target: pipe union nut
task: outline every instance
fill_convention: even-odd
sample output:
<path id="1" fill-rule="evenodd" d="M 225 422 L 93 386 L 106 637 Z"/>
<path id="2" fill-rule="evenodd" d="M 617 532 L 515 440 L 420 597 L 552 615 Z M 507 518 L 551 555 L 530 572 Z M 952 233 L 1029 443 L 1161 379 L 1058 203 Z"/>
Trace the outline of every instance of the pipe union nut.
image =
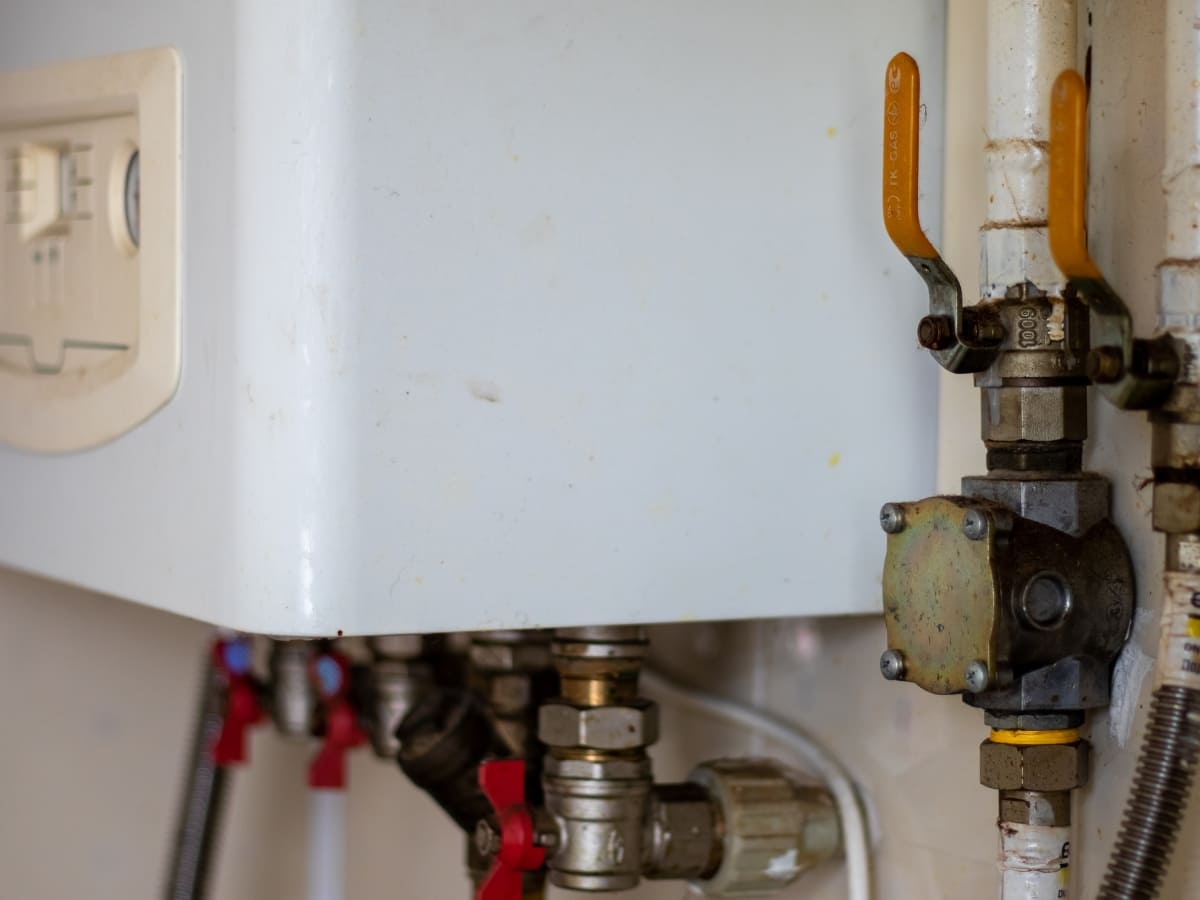
<path id="1" fill-rule="evenodd" d="M 689 775 L 689 781 L 703 787 L 719 810 L 723 827 L 721 861 L 711 877 L 693 881 L 691 885 L 708 897 L 762 896 L 780 890 L 809 868 L 837 853 L 841 846 L 841 828 L 831 794 L 823 788 L 795 783 L 785 769 L 770 760 L 737 759 L 704 762 Z"/>
<path id="2" fill-rule="evenodd" d="M 982 785 L 998 790 L 1064 791 L 1083 786 L 1087 782 L 1089 766 L 1088 743 L 1081 741 L 1071 744 L 1032 746 L 1020 746 L 997 743 L 989 740 L 982 743 L 980 751 L 980 780 Z"/>
<path id="3" fill-rule="evenodd" d="M 647 747 L 658 739 L 658 713 L 656 704 L 647 700 L 638 700 L 628 704 L 592 707 L 579 707 L 561 702 L 553 702 L 542 705 L 539 710 L 538 736 L 541 741 L 550 747 L 595 749 L 600 750 L 627 750 Z"/>

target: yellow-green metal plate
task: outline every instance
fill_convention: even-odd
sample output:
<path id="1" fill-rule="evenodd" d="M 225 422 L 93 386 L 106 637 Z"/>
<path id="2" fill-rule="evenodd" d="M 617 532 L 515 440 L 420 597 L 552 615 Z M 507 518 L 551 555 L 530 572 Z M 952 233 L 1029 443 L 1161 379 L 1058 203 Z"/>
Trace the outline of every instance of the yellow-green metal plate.
<path id="1" fill-rule="evenodd" d="M 904 655 L 904 679 L 940 695 L 967 691 L 966 669 L 976 659 L 987 664 L 989 672 L 995 672 L 995 639 L 1000 591 L 994 573 L 996 530 L 990 526 L 984 539 L 972 540 L 963 533 L 963 520 L 967 509 L 980 507 L 979 502 L 955 497 L 938 497 L 897 505 L 903 513 L 904 529 L 889 535 L 883 577 L 883 599 L 889 648 Z"/>

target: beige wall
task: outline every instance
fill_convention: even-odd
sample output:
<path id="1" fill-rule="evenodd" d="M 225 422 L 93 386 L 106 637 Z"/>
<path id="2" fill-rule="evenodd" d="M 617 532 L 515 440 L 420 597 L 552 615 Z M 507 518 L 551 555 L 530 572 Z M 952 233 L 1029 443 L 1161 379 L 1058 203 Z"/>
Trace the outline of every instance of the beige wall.
<path id="1" fill-rule="evenodd" d="M 0 767 L 9 777 L 0 811 L 0 897 L 24 900 L 127 900 L 156 896 L 168 845 L 200 666 L 209 634 L 205 625 L 18 574 L 0 572 L 0 707 L 8 711 Z M 966 897 L 991 885 L 991 797 L 975 784 L 974 745 L 982 734 L 977 715 L 957 705 L 883 683 L 875 667 L 883 634 L 875 619 L 678 626 L 656 630 L 655 647 L 663 665 L 695 682 L 760 702 L 802 722 L 838 748 L 871 790 L 885 829 L 880 851 L 881 898 Z M 350 774 L 350 895 L 353 899 L 466 897 L 459 836 L 430 801 L 408 786 L 398 770 L 364 752 L 355 755 Z M 286 744 L 264 728 L 254 736 L 252 765 L 236 775 L 214 897 L 225 900 L 303 897 L 306 748 Z M 654 752 L 659 777 L 678 780 L 702 757 L 773 751 L 747 735 L 693 715 L 666 709 L 663 740 Z M 841 872 L 831 865 L 782 897 L 844 898 Z M 638 900 L 675 900 L 684 892 L 678 884 L 659 884 L 625 895 Z"/>

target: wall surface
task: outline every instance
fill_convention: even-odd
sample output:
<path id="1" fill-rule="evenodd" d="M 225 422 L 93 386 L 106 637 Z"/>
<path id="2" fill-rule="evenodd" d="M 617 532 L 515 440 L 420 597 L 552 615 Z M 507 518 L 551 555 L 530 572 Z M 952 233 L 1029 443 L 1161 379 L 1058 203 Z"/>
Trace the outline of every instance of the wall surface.
<path id="1" fill-rule="evenodd" d="M 8 711 L 7 739 L 0 743 L 0 770 L 10 773 L 0 817 L 0 870 L 6 874 L 3 896 L 28 900 L 132 900 L 156 896 L 166 859 L 196 687 L 210 630 L 202 624 L 10 572 L 0 575 L 0 707 Z M 982 732 L 977 715 L 959 705 L 884 684 L 875 663 L 883 640 L 882 625 L 873 618 L 668 626 L 653 630 L 655 656 L 664 669 L 690 682 L 770 708 L 803 724 L 838 749 L 870 793 L 883 828 L 877 856 L 881 899 L 979 896 L 990 888 L 992 872 L 991 796 L 976 784 L 974 746 Z M 349 897 L 358 900 L 467 897 L 460 838 L 446 818 L 395 769 L 365 752 L 355 754 L 350 769 Z M 303 897 L 306 749 L 261 730 L 253 737 L 251 766 L 235 775 L 213 900 L 289 900 Z M 779 753 L 780 749 L 706 718 L 666 708 L 662 740 L 654 752 L 657 777 L 681 780 L 696 761 L 726 755 Z M 780 897 L 834 900 L 846 896 L 841 870 L 829 864 Z M 633 900 L 674 900 L 684 894 L 681 884 L 650 884 L 626 895 Z"/>
<path id="2" fill-rule="evenodd" d="M 20 900 L 137 900 L 156 896 L 164 863 L 207 628 L 198 623 L 17 574 L 0 572 L 0 707 L 7 714 L 0 769 L 8 774 L 0 821 L 1 895 Z M 994 796 L 977 783 L 977 743 L 986 735 L 979 713 L 956 702 L 881 681 L 875 664 L 885 641 L 878 618 L 675 625 L 654 630 L 654 655 L 662 667 L 688 681 L 763 706 L 803 724 L 837 748 L 872 796 L 881 830 L 877 856 L 878 900 L 957 900 L 994 896 Z M 1114 283 L 1136 304 L 1139 329 L 1153 326 L 1153 270 L 1161 246 L 1157 135 L 1161 127 L 1161 2 L 1097 2 L 1093 60 L 1097 131 L 1109 129 L 1111 151 L 1094 154 L 1092 249 Z M 1132 647 L 1123 660 L 1118 714 L 1092 716 L 1089 733 L 1097 748 L 1094 777 L 1077 808 L 1076 897 L 1093 897 L 1128 787 L 1150 679 L 1144 678 L 1155 641 L 1159 540 L 1152 535 L 1136 482 L 1143 473 L 1148 434 L 1141 417 L 1108 411 L 1096 403 L 1092 464 L 1113 477 L 1117 510 L 1138 560 L 1143 606 Z M 350 766 L 350 896 L 356 900 L 467 897 L 459 838 L 441 814 L 392 768 L 361 752 Z M 289 900 L 303 896 L 305 747 L 289 746 L 265 731 L 254 737 L 252 766 L 236 775 L 214 900 Z M 958 0 L 950 4 L 951 20 L 945 252 L 966 286 L 974 283 L 975 227 L 982 218 L 983 60 L 982 3 Z M 660 778 L 681 778 L 695 761 L 724 754 L 779 752 L 753 736 L 667 707 L 654 765 Z M 961 474 L 982 470 L 976 394 L 966 378 L 946 382 L 942 395 L 941 486 L 953 491 Z M 842 873 L 831 865 L 804 878 L 783 900 L 839 900 L 846 897 Z M 625 895 L 633 900 L 676 900 L 684 891 L 679 885 L 651 885 Z M 1178 866 L 1164 898 L 1200 897 L 1185 886 Z M 1120 53 L 1111 42 L 1126 33 L 1145 53 Z M 1182 846 L 1196 847 L 1197 812 L 1194 808 Z"/>

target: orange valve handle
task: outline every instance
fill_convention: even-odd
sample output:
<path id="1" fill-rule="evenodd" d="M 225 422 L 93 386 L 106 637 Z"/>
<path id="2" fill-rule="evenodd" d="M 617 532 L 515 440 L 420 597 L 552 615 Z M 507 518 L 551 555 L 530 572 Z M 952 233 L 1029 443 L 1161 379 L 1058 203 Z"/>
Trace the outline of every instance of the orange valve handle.
<path id="1" fill-rule="evenodd" d="M 1085 214 L 1087 187 L 1087 166 L 1086 89 L 1083 78 L 1074 70 L 1066 70 L 1059 75 L 1052 88 L 1048 204 L 1048 236 L 1051 253 L 1057 266 L 1067 277 L 1098 280 L 1102 277 L 1097 266 L 1090 258 L 1087 247 Z"/>
<path id="2" fill-rule="evenodd" d="M 911 56 L 903 52 L 895 55 L 888 65 L 885 78 L 882 193 L 884 223 L 890 237 L 902 254 L 909 258 L 937 259 L 939 255 L 922 230 L 919 219 L 918 202 L 920 102 L 920 78 L 918 65 Z"/>

